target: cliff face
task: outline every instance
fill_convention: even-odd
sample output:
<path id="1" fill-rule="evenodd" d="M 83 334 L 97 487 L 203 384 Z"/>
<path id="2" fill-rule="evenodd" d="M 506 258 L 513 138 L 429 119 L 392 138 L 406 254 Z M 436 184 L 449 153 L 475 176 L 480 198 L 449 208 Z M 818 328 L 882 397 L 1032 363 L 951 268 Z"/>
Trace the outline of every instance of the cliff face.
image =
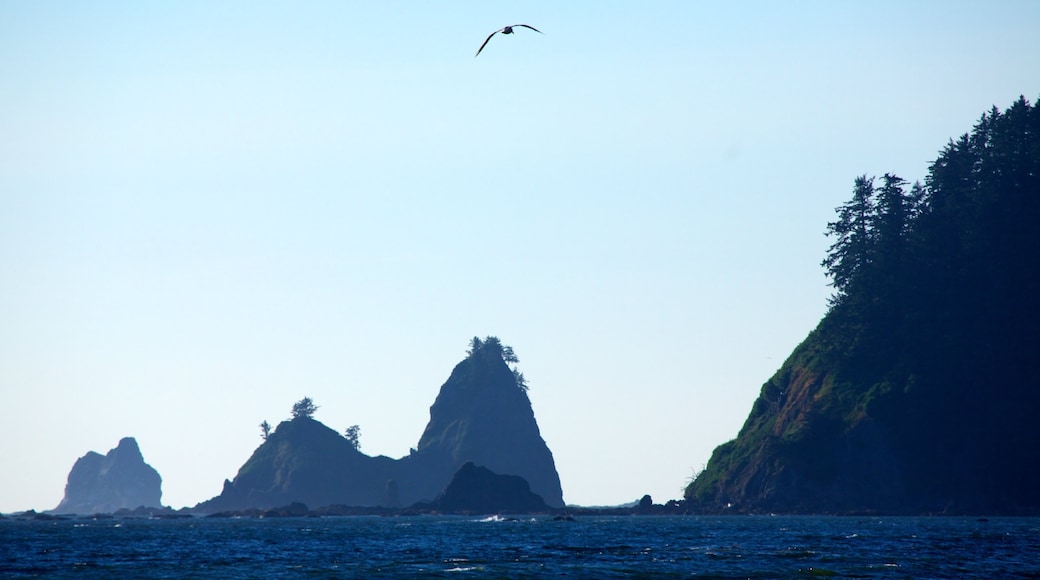
<path id="1" fill-rule="evenodd" d="M 716 448 L 707 467 L 686 490 L 686 498 L 703 509 L 785 513 L 914 512 L 914 500 L 907 495 L 904 464 L 907 456 L 891 425 L 872 417 L 858 403 L 845 407 L 837 394 L 834 373 L 811 355 L 816 343 L 812 337 L 797 349 L 779 372 L 765 385 L 737 439 Z"/>
<path id="2" fill-rule="evenodd" d="M 857 178 L 852 200 L 839 208 L 837 221 L 827 225 L 837 240 L 825 262 L 837 291 L 828 314 L 763 388 L 737 438 L 717 448 L 704 471 L 687 488 L 686 497 L 696 509 L 776 512 L 999 513 L 1040 514 L 1040 339 L 1040 169 L 1040 109 L 1021 99 L 1003 113 L 993 108 L 970 133 L 950 143 L 931 167 L 926 183 L 905 191 L 903 180 L 886 173 L 877 189 L 872 178 Z"/>
<path id="3" fill-rule="evenodd" d="M 563 507 L 562 491 L 552 455 L 540 434 L 520 374 L 514 374 L 505 359 L 515 360 L 510 350 L 504 350 L 497 339 L 489 338 L 487 342 L 477 340 L 467 359 L 457 365 L 432 406 L 431 417 L 415 452 L 401 459 L 368 456 L 355 449 L 345 437 L 309 417 L 298 417 L 280 424 L 244 464 L 233 481 L 226 481 L 220 495 L 195 507 L 202 512 L 278 507 L 297 501 L 313 508 L 332 505 L 401 507 L 422 501 L 431 501 L 440 494 L 463 464 L 474 461 L 498 473 L 523 477 L 550 506 Z"/>
<path id="4" fill-rule="evenodd" d="M 103 456 L 91 451 L 76 461 L 69 474 L 64 497 L 60 504 L 52 511 L 56 513 L 76 513 L 80 514 L 111 513 L 123 508 L 132 509 L 139 507 L 161 507 L 161 478 L 157 471 L 145 462 L 135 439 L 128 437 L 122 439 L 116 447 Z"/>

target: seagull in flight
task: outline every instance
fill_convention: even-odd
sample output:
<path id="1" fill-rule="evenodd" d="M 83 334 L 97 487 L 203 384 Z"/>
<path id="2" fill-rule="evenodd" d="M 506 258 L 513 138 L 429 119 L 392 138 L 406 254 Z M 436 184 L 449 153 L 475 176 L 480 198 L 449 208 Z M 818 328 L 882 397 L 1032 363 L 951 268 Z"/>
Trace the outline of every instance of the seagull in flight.
<path id="1" fill-rule="evenodd" d="M 474 57 L 478 56 L 483 49 L 494 35 L 499 33 L 506 34 L 514 34 L 514 27 L 525 27 L 541 34 L 543 33 L 530 25 L 524 24 L 514 24 L 495 31 L 491 33 L 480 47 Z"/>

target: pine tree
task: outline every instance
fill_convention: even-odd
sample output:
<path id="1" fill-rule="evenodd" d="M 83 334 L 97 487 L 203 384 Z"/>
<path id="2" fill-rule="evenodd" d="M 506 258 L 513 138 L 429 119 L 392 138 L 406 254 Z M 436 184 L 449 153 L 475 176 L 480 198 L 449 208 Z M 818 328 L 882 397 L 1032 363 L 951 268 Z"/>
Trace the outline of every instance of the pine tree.
<path id="1" fill-rule="evenodd" d="M 354 449 L 355 450 L 360 450 L 360 426 L 356 424 L 349 427 L 345 430 L 344 436 Z"/>
<path id="2" fill-rule="evenodd" d="M 832 306 L 838 303 L 852 291 L 853 286 L 861 282 L 870 265 L 874 249 L 874 233 L 872 227 L 874 216 L 874 178 L 868 178 L 864 175 L 855 179 L 852 199 L 838 208 L 838 220 L 828 223 L 826 235 L 836 237 L 821 265 L 825 267 L 836 293 L 831 299 Z"/>
<path id="3" fill-rule="evenodd" d="M 292 408 L 292 419 L 307 418 L 312 418 L 318 408 L 310 397 L 305 397 L 294 404 Z"/>

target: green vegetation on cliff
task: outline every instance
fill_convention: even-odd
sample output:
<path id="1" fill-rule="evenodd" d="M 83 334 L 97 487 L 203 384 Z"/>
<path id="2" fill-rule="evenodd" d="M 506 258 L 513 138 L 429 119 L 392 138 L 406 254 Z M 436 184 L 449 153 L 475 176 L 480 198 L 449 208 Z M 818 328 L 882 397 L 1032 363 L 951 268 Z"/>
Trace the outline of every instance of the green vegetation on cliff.
<path id="1" fill-rule="evenodd" d="M 982 116 L 972 132 L 948 144 L 931 166 L 925 183 L 910 185 L 896 175 L 855 179 L 852 200 L 841 206 L 826 232 L 835 241 L 823 263 L 835 289 L 828 314 L 763 388 L 737 438 L 717 448 L 704 471 L 686 488 L 686 499 L 701 509 L 813 512 L 1040 512 L 1040 355 L 1040 111 L 1022 97 L 1003 113 L 995 108 Z"/>

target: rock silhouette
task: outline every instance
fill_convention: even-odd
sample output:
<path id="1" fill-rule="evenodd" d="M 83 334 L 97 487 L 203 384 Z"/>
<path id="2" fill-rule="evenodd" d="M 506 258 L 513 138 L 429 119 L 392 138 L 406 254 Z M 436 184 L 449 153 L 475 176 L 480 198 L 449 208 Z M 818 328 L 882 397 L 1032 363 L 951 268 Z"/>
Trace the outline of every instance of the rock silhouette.
<path id="1" fill-rule="evenodd" d="M 522 477 L 497 474 L 484 467 L 467 462 L 456 473 L 446 488 L 427 508 L 444 513 L 457 513 L 480 514 L 502 513 L 517 514 L 547 512 L 549 508 L 541 497 L 531 492 L 529 485 Z"/>
<path id="2" fill-rule="evenodd" d="M 400 459 L 369 456 L 359 451 L 347 438 L 308 416 L 298 416 L 277 426 L 246 462 L 232 481 L 225 481 L 221 494 L 195 507 L 196 511 L 211 512 L 270 508 L 298 502 L 315 507 L 335 505 L 397 507 L 432 501 L 446 488 L 455 473 L 468 461 L 482 465 L 498 474 L 521 476 L 550 507 L 563 507 L 562 490 L 551 452 L 540 434 L 522 375 L 508 364 L 517 362 L 511 348 L 505 347 L 493 336 L 484 340 L 474 339 L 466 359 L 457 364 L 431 407 L 429 421 L 414 452 Z"/>
<path id="3" fill-rule="evenodd" d="M 971 133 L 949 143 L 930 168 L 926 184 L 905 189 L 906 182 L 895 175 L 855 179 L 852 199 L 838 209 L 838 219 L 827 226 L 836 241 L 824 263 L 837 290 L 827 315 L 763 387 L 736 439 L 717 447 L 703 472 L 685 490 L 690 510 L 777 513 L 1040 514 L 1040 374 L 1037 363 L 1040 346 L 1040 234 L 1040 130 L 1040 109 L 1021 98 L 1003 113 L 995 108 L 982 116 Z"/>
<path id="4" fill-rule="evenodd" d="M 121 509 L 132 509 L 140 507 L 161 507 L 161 478 L 158 472 L 145 462 L 135 438 L 125 437 L 119 441 L 118 445 L 103 456 L 93 450 L 77 460 L 69 474 L 63 500 L 52 512 L 61 514 L 76 513 L 80 514 L 111 513 Z"/>

